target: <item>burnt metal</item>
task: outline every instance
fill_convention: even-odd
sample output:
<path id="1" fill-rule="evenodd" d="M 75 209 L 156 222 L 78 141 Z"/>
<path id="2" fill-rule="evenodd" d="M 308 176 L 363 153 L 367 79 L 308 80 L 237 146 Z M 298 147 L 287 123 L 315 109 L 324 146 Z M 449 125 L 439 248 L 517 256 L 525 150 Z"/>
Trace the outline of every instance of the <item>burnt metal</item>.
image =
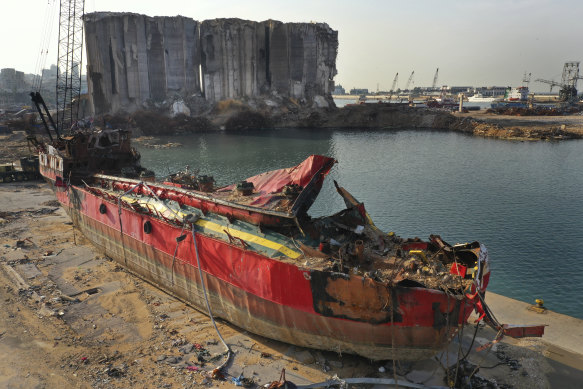
<path id="1" fill-rule="evenodd" d="M 310 272 L 310 283 L 312 294 L 314 311 L 328 317 L 334 317 L 375 324 L 390 323 L 392 314 L 394 322 L 402 322 L 402 316 L 399 312 L 398 305 L 398 292 L 393 288 L 389 288 L 372 280 L 340 273 L 314 271 Z M 350 285 L 365 282 L 371 282 L 369 292 L 363 291 L 362 295 L 355 296 L 350 292 L 355 289 Z"/>
<path id="2" fill-rule="evenodd" d="M 433 303 L 432 307 L 434 315 L 434 319 L 433 328 L 438 330 L 443 328 L 447 326 L 451 328 L 457 326 L 461 302 L 460 300 L 456 300 L 455 303 L 451 303 L 451 311 L 447 312 L 442 312 L 441 307 L 443 303 L 437 302 Z"/>
<path id="3" fill-rule="evenodd" d="M 56 134 L 58 139 L 60 139 L 60 135 L 57 127 L 53 120 L 53 119 L 46 105 L 44 100 L 39 92 L 31 92 L 30 94 L 32 102 L 34 103 L 36 107 L 40 117 L 43 123 L 43 125 L 52 143 L 54 140 L 51 133 L 50 128 L 47 123 L 47 119 L 49 120 Z"/>
<path id="4" fill-rule="evenodd" d="M 238 192 L 244 196 L 247 196 L 253 193 L 254 188 L 254 184 L 252 182 L 242 181 L 237 184 L 236 188 Z"/>

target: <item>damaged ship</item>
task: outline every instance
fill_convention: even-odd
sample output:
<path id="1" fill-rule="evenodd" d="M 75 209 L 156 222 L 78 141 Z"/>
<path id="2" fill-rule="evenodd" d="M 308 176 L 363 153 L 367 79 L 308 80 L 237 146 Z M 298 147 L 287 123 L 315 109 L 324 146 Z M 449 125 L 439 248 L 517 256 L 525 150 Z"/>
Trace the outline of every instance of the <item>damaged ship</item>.
<path id="1" fill-rule="evenodd" d="M 270 171 L 226 187 L 216 188 L 210 176 L 174 175 L 171 181 L 157 182 L 149 171 L 140 166 L 138 152 L 131 147 L 129 130 L 79 131 L 67 136 L 59 136 L 51 142 L 38 142 L 40 171 L 73 222 L 96 247 L 130 271 L 197 308 L 205 310 L 205 295 L 214 315 L 253 333 L 295 345 L 358 355 L 375 360 L 415 360 L 427 358 L 444 349 L 474 310 L 490 318 L 484 298 L 490 275 L 487 249 L 477 242 L 451 245 L 434 234 L 428 240 L 406 239 L 381 231 L 373 222 L 362 203 L 335 182 L 337 192 L 344 200 L 346 208 L 333 215 L 314 218 L 307 213 L 318 195 L 326 176 L 336 161 L 326 156 L 312 155 L 297 166 Z M 513 329 L 515 335 L 542 335 L 541 327 Z"/>

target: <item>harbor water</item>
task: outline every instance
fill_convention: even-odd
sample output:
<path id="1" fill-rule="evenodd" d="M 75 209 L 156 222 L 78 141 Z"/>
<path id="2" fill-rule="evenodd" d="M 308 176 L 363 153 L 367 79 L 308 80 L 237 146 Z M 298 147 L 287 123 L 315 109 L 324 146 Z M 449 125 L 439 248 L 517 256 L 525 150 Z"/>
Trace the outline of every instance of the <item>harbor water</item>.
<path id="1" fill-rule="evenodd" d="M 219 132 L 161 139 L 161 144 L 167 141 L 180 142 L 182 146 L 170 149 L 151 149 L 136 144 L 142 155 L 142 164 L 154 170 L 158 177 L 183 169 L 186 165 L 202 174 L 213 175 L 218 185 L 227 185 L 268 170 L 296 165 L 311 154 L 325 154 L 338 160 L 309 214 L 315 216 L 337 212 L 345 206 L 334 189 L 332 179 L 337 181 L 365 205 L 378 227 L 387 232 L 392 231 L 401 236 L 427 239 L 430 234 L 438 234 L 451 244 L 478 240 L 488 247 L 492 270 L 490 291 L 533 304 L 536 298 L 543 298 L 548 309 L 583 319 L 583 254 L 583 141 L 551 142 L 527 142 L 487 139 L 446 132 L 418 131 L 269 130 L 239 134 Z"/>

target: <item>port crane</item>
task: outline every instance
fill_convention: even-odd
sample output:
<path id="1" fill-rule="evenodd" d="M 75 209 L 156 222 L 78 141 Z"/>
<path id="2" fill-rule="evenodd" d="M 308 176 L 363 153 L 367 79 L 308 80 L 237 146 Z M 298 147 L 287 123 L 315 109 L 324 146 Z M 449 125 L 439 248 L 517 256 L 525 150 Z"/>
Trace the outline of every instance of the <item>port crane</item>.
<path id="1" fill-rule="evenodd" d="M 431 91 L 435 91 L 437 86 L 438 79 L 438 75 L 439 69 L 438 67 L 437 69 L 434 76 L 432 85 L 431 90 Z"/>
<path id="2" fill-rule="evenodd" d="M 395 88 L 397 84 L 398 78 L 398 72 L 397 72 L 393 80 L 392 85 L 390 90 L 391 94 L 395 91 Z"/>
<path id="3" fill-rule="evenodd" d="M 411 74 L 408 79 L 408 80 L 404 89 L 405 91 L 409 91 L 409 87 L 413 82 L 414 71 L 413 70 Z"/>
<path id="4" fill-rule="evenodd" d="M 523 77 L 523 85 L 527 87 L 527 89 L 531 80 L 531 73 L 528 73 L 528 76 L 525 70 Z"/>
<path id="5" fill-rule="evenodd" d="M 57 64 L 58 70 L 57 75 L 56 98 L 56 123 L 53 119 L 40 93 L 40 83 L 37 90 L 30 94 L 49 136 L 52 142 L 51 126 L 59 140 L 62 132 L 69 128 L 77 122 L 79 105 L 79 99 L 81 87 L 81 71 L 83 39 L 83 20 L 85 0 L 60 0 L 59 7 L 59 30 Z M 48 125 L 47 120 L 52 126 Z"/>
<path id="6" fill-rule="evenodd" d="M 389 101 L 390 101 L 394 92 L 395 92 L 395 88 L 398 80 L 398 72 L 397 72 L 393 80 L 391 88 L 389 94 L 390 92 Z"/>
<path id="7" fill-rule="evenodd" d="M 556 86 L 561 88 L 559 92 L 559 97 L 561 101 L 570 101 L 576 99 L 577 95 L 577 90 L 576 86 L 579 79 L 583 79 L 583 77 L 579 76 L 579 64 L 578 60 L 573 62 L 566 62 L 564 65 L 561 82 L 559 83 L 552 80 L 538 79 L 535 81 L 545 83 L 550 85 L 550 91 L 552 91 L 552 88 Z"/>

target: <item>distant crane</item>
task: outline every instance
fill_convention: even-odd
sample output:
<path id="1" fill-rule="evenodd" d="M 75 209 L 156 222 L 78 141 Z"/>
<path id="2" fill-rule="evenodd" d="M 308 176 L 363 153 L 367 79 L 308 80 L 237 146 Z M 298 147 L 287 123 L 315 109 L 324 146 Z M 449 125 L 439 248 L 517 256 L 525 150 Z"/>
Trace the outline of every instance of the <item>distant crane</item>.
<path id="1" fill-rule="evenodd" d="M 397 72 L 393 80 L 392 85 L 390 91 L 389 101 L 390 101 L 395 90 L 396 84 L 397 86 L 398 76 L 398 72 Z"/>
<path id="2" fill-rule="evenodd" d="M 528 76 L 525 70 L 523 78 L 523 85 L 527 87 L 527 89 L 531 80 L 531 73 L 528 73 Z"/>
<path id="3" fill-rule="evenodd" d="M 545 83 L 550 85 L 550 92 L 554 86 L 560 87 L 559 96 L 560 100 L 565 101 L 571 101 L 577 97 L 577 88 L 576 88 L 578 80 L 583 78 L 579 76 L 579 63 L 578 61 L 574 62 L 566 62 L 564 65 L 561 83 L 550 80 L 538 79 L 535 81 Z"/>
<path id="4" fill-rule="evenodd" d="M 398 72 L 397 72 L 393 80 L 392 85 L 390 90 L 391 94 L 395 91 L 395 88 L 397 84 L 398 78 Z"/>
<path id="5" fill-rule="evenodd" d="M 409 89 L 409 87 L 413 81 L 414 71 L 412 71 L 411 75 L 409 77 L 405 87 L 404 90 L 408 91 Z"/>
<path id="6" fill-rule="evenodd" d="M 438 80 L 438 76 L 439 68 L 437 68 L 437 69 L 434 76 L 432 85 L 431 90 L 434 91 L 436 90 Z"/>

